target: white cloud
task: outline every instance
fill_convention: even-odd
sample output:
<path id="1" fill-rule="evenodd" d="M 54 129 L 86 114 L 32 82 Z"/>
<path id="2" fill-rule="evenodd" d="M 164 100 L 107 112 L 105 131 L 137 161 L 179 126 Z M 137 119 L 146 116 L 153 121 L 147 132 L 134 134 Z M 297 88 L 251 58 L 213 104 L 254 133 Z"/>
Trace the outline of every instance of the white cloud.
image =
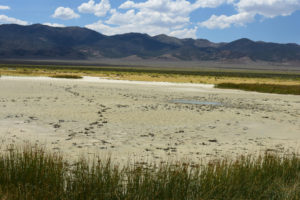
<path id="1" fill-rule="evenodd" d="M 102 33 L 103 34 L 108 35 L 112 35 L 117 34 L 117 32 L 114 28 L 104 24 L 103 23 L 101 20 L 98 21 L 92 24 L 87 25 L 84 27 L 91 29 Z"/>
<path id="2" fill-rule="evenodd" d="M 139 9 L 141 12 L 146 11 L 152 11 L 164 13 L 168 13 L 177 14 L 175 13 L 176 11 L 178 15 L 186 15 L 188 14 L 195 9 L 196 9 L 195 5 L 190 3 L 189 1 L 183 0 L 179 0 L 175 1 L 171 0 L 148 0 L 145 2 L 139 3 L 135 3 L 132 1 L 127 1 L 121 5 L 120 6 L 119 8 L 124 9 L 133 9 L 131 8 Z"/>
<path id="3" fill-rule="evenodd" d="M 259 14 L 266 17 L 272 18 L 278 16 L 286 16 L 291 14 L 295 11 L 300 9 L 300 0 L 249 0 L 240 0 L 239 2 L 235 4 L 236 7 L 239 12 L 246 12 L 255 14 Z"/>
<path id="4" fill-rule="evenodd" d="M 137 3 L 133 3 L 135 2 L 128 0 L 130 1 L 127 1 L 119 6 L 120 9 L 127 9 L 134 8 L 136 4 Z"/>
<path id="5" fill-rule="evenodd" d="M 129 32 L 139 32 L 146 33 L 150 35 L 165 34 L 183 38 L 191 37 L 195 39 L 197 28 L 191 24 L 189 14 L 200 7 L 210 7 L 219 5 L 223 2 L 227 2 L 229 0 L 197 0 L 194 4 L 186 0 L 148 0 L 140 3 L 136 3 L 133 1 L 127 1 L 120 5 L 118 10 L 114 9 L 110 10 L 111 16 L 105 21 L 99 21 L 95 23 L 87 25 L 86 27 L 93 29 L 108 35 L 119 34 Z M 121 13 L 120 10 L 124 10 Z"/>
<path id="6" fill-rule="evenodd" d="M 92 24 L 86 25 L 86 29 L 87 28 L 103 33 L 101 34 L 110 35 L 120 34 L 132 32 L 146 33 L 152 36 L 158 35 L 161 34 L 165 34 L 178 37 L 181 38 L 196 38 L 196 28 L 190 29 L 186 28 L 181 30 L 182 29 L 173 30 L 167 27 L 160 27 L 152 25 L 145 26 L 141 25 L 128 24 L 120 26 L 111 26 L 104 23 L 100 20 L 97 22 Z"/>
<path id="7" fill-rule="evenodd" d="M 135 12 L 134 10 L 130 10 L 125 13 L 120 13 L 116 11 L 113 12 L 112 15 L 109 20 L 105 21 L 109 24 L 116 24 L 120 25 L 123 24 L 127 24 L 132 23 L 135 19 L 134 20 L 135 16 Z"/>
<path id="8" fill-rule="evenodd" d="M 231 3 L 235 0 L 197 0 L 193 3 L 188 2 L 190 1 L 184 0 L 148 0 L 145 2 L 140 3 L 136 3 L 130 0 L 122 4 L 119 8 L 124 9 L 136 8 L 139 9 L 145 9 L 154 10 L 162 12 L 177 12 L 180 14 L 184 14 L 182 13 L 188 14 L 193 11 L 199 8 L 215 8 L 225 3 Z"/>
<path id="9" fill-rule="evenodd" d="M 7 6 L 0 5 L 0 10 L 9 10 L 10 8 L 11 7 Z"/>
<path id="10" fill-rule="evenodd" d="M 84 13 L 92 13 L 97 16 L 100 17 L 102 17 L 106 15 L 106 14 L 110 9 L 111 8 L 109 0 L 101 0 L 97 5 L 94 0 L 90 0 L 89 2 L 81 4 L 78 8 L 79 12 Z"/>
<path id="11" fill-rule="evenodd" d="M 51 23 L 47 22 L 42 24 L 45 25 L 53 27 L 65 27 L 65 25 L 56 23 Z"/>
<path id="12" fill-rule="evenodd" d="M 197 27 L 190 29 L 186 29 L 188 28 L 173 31 L 168 35 L 176 37 L 181 38 L 196 38 L 196 35 Z"/>
<path id="13" fill-rule="evenodd" d="M 290 15 L 295 11 L 300 9 L 300 0 L 196 0 L 192 2 L 188 0 L 145 0 L 141 2 L 135 2 L 135 0 L 126 0 L 116 9 L 112 9 L 108 0 L 101 0 L 97 5 L 94 0 L 91 0 L 86 3 L 84 3 L 78 7 L 79 12 L 92 13 L 101 17 L 106 16 L 107 13 L 111 13 L 107 20 L 100 20 L 92 24 L 86 25 L 86 27 L 100 32 L 104 34 L 109 35 L 131 32 L 139 32 L 146 33 L 150 35 L 165 34 L 182 38 L 190 37 L 195 39 L 197 30 L 197 26 L 205 27 L 211 29 L 224 29 L 233 26 L 243 26 L 254 21 L 257 14 L 268 18 Z M 224 4 L 232 5 L 236 10 L 236 14 L 230 16 L 226 15 L 213 15 L 207 20 L 196 24 L 190 21 L 190 16 L 192 12 L 200 8 L 215 8 Z"/>
<path id="14" fill-rule="evenodd" d="M 195 7 L 200 8 L 215 8 L 221 5 L 226 3 L 230 4 L 236 1 L 234 0 L 197 0 L 194 5 Z"/>
<path id="15" fill-rule="evenodd" d="M 277 16 L 287 16 L 300 9 L 300 0 L 240 0 L 236 2 L 234 0 L 228 3 L 233 4 L 238 13 L 230 16 L 222 15 L 219 16 L 213 15 L 207 20 L 198 24 L 201 26 L 211 29 L 219 28 L 220 29 L 228 28 L 234 25 L 239 26 L 243 26 L 249 23 L 254 21 L 256 15 L 260 15 L 269 18 L 273 18 Z"/>
<path id="16" fill-rule="evenodd" d="M 184 15 L 180 16 L 181 15 L 176 15 L 173 13 L 160 12 L 156 11 L 145 10 L 136 12 L 132 9 L 124 13 L 114 12 L 111 16 L 106 22 L 107 24 L 118 25 L 125 25 L 130 24 L 143 25 L 145 26 L 150 25 L 154 25 L 164 27 L 168 27 L 181 26 L 185 25 L 189 23 L 189 17 Z"/>
<path id="17" fill-rule="evenodd" d="M 25 21 L 10 17 L 9 17 L 5 15 L 0 15 L 0 24 L 15 24 L 24 25 L 28 25 L 29 23 Z"/>
<path id="18" fill-rule="evenodd" d="M 171 31 L 167 28 L 157 29 L 157 27 L 153 26 L 147 26 L 147 27 L 139 25 L 129 24 L 124 25 L 120 26 L 111 26 L 104 23 L 100 20 L 97 22 L 92 24 L 86 25 L 86 28 L 92 29 L 96 31 L 98 31 L 106 35 L 111 35 L 127 33 L 132 32 L 146 33 L 150 35 L 156 35 L 162 33 L 169 32 Z"/>
<path id="19" fill-rule="evenodd" d="M 73 19 L 81 17 L 70 8 L 66 7 L 67 8 L 63 7 L 58 7 L 55 11 L 53 15 L 51 16 L 54 18 L 59 18 L 61 19 L 66 20 Z"/>
<path id="20" fill-rule="evenodd" d="M 212 15 L 208 20 L 198 24 L 201 26 L 210 29 L 217 29 L 215 28 L 223 29 L 231 27 L 231 25 L 242 26 L 243 26 L 247 23 L 251 22 L 254 20 L 254 16 L 253 14 L 244 12 L 245 13 L 240 13 L 230 16 L 222 15 L 220 16 Z"/>

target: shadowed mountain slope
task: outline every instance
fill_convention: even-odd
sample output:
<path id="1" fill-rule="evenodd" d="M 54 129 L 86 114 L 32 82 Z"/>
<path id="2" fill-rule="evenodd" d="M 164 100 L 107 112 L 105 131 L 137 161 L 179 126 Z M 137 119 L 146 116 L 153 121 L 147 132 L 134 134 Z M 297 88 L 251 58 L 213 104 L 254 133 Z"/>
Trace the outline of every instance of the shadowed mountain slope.
<path id="1" fill-rule="evenodd" d="M 164 35 L 159 35 L 152 37 L 146 34 L 132 33 L 110 36 L 106 36 L 89 29 L 77 27 L 67 27 L 63 28 L 53 27 L 38 24 L 26 26 L 11 24 L 7 25 L 0 25 L 0 58 L 16 58 L 20 59 L 24 58 L 53 59 L 76 59 L 83 60 L 88 59 L 111 58 L 121 58 L 133 56 L 139 57 L 145 59 L 153 58 L 157 59 L 164 58 L 173 58 L 185 60 L 217 61 L 246 59 L 254 61 L 283 62 L 289 62 L 300 61 L 300 46 L 296 44 L 283 44 L 260 42 L 255 42 L 248 39 L 242 39 L 227 43 L 214 43 L 204 39 L 180 39 Z"/>

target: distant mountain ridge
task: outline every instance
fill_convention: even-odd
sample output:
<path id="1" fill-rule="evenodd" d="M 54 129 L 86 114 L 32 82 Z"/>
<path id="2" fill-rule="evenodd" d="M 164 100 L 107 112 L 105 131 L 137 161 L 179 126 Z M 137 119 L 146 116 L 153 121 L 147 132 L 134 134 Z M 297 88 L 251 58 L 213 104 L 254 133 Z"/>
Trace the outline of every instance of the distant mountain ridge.
<path id="1" fill-rule="evenodd" d="M 228 43 L 214 43 L 204 39 L 180 39 L 164 35 L 159 35 L 152 37 L 146 34 L 134 33 L 130 33 L 111 36 L 107 36 L 86 28 L 74 27 L 53 27 L 37 24 L 26 26 L 11 24 L 0 25 L 0 58 L 14 59 L 74 59 L 79 60 L 109 58 L 139 57 L 143 59 L 164 59 L 193 60 L 206 61 L 241 60 L 241 59 L 255 61 L 279 62 L 300 61 L 300 45 L 296 44 L 284 44 L 261 42 L 255 42 L 245 38 Z"/>

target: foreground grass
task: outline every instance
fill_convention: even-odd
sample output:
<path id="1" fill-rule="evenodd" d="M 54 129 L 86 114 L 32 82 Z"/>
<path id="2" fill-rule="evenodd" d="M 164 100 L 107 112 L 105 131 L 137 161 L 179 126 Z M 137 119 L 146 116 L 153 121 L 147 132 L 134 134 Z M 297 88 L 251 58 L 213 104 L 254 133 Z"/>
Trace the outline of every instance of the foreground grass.
<path id="1" fill-rule="evenodd" d="M 216 85 L 217 88 L 234 89 L 238 89 L 248 91 L 254 91 L 268 93 L 285 94 L 289 94 L 300 95 L 300 84 L 296 85 L 286 85 L 266 84 L 256 84 L 258 83 L 250 84 L 242 83 L 238 84 L 232 83 L 223 83 Z"/>
<path id="2" fill-rule="evenodd" d="M 259 157 L 243 156 L 232 162 L 227 160 L 210 162 L 206 165 L 193 165 L 186 163 L 174 163 L 146 166 L 129 166 L 121 167 L 114 165 L 108 160 L 104 161 L 98 160 L 90 164 L 82 160 L 71 165 L 58 155 L 46 153 L 38 148 L 27 148 L 21 151 L 13 150 L 0 156 L 0 199 L 11 200 L 22 199 L 50 200 L 54 199 L 71 200 L 91 200 L 101 199 L 105 200 L 118 199 L 156 199 L 162 200 L 166 199 L 179 200 L 187 199 L 191 200 L 210 199 L 300 199 L 300 158 L 294 155 L 284 157 L 277 155 L 266 154 Z"/>

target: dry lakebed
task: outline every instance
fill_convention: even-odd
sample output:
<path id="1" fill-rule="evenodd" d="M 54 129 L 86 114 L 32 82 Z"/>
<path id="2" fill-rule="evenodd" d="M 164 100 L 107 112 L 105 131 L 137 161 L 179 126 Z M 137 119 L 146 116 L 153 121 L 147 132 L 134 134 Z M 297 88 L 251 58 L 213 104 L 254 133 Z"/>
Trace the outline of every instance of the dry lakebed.
<path id="1" fill-rule="evenodd" d="M 170 161 L 186 159 L 193 161 L 229 157 L 234 157 L 248 153 L 257 154 L 267 151 L 278 152 L 298 152 L 300 139 L 300 96 L 269 94 L 231 90 L 216 89 L 211 85 L 147 82 L 109 80 L 104 78 L 88 77 L 79 80 L 61 79 L 41 77 L 19 77 L 1 76 L 0 81 L 0 131 L 1 151 L 7 151 L 10 145 L 37 144 L 53 151 L 61 153 L 70 160 L 74 160 L 80 157 L 111 156 L 114 161 L 119 163 L 136 162 Z"/>

